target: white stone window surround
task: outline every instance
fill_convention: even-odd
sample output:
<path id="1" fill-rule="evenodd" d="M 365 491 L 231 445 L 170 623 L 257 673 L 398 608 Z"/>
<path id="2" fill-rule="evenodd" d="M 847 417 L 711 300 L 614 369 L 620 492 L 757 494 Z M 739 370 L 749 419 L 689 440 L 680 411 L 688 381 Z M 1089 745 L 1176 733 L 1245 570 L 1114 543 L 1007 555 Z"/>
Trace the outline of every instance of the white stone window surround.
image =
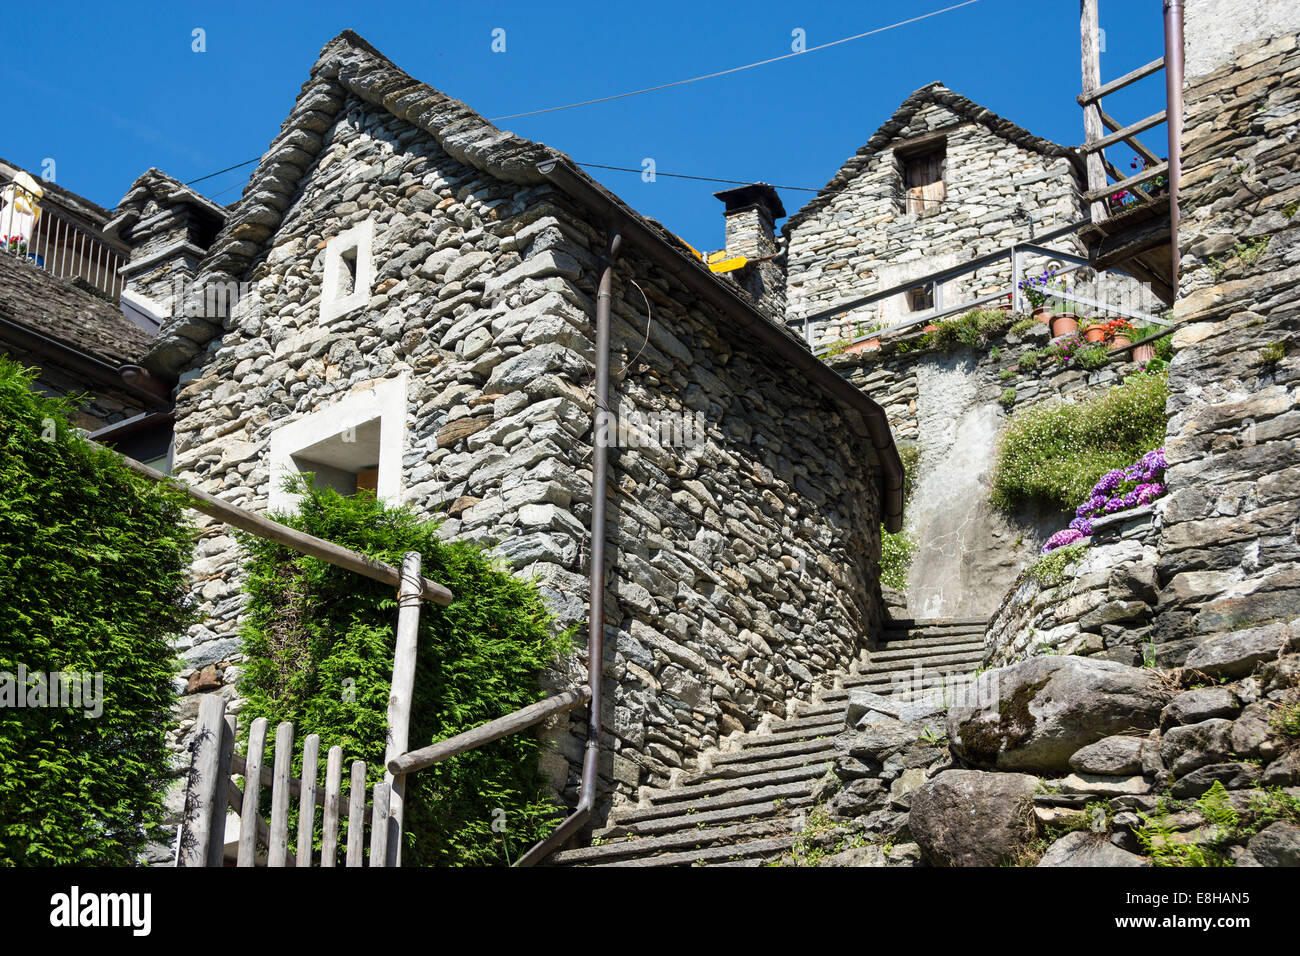
<path id="1" fill-rule="evenodd" d="M 283 480 L 291 474 L 314 471 L 325 484 L 336 487 L 334 477 L 378 466 L 376 497 L 391 504 L 399 503 L 402 492 L 402 459 L 405 450 L 408 384 L 408 377 L 404 375 L 352 394 L 319 410 L 275 430 L 270 437 L 270 510 L 287 512 L 295 510 L 299 496 L 283 490 Z"/>
<path id="2" fill-rule="evenodd" d="M 328 323 L 365 305 L 369 300 L 374 277 L 373 251 L 374 221 L 368 218 L 329 240 L 326 244 L 320 310 L 322 322 Z"/>

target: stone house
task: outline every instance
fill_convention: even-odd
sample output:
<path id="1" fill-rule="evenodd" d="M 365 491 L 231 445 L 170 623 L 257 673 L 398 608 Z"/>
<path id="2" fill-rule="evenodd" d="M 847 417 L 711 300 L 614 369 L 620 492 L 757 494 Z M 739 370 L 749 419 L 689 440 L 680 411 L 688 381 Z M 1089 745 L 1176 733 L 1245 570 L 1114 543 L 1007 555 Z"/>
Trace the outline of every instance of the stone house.
<path id="1" fill-rule="evenodd" d="M 279 485 L 286 474 L 307 470 L 345 492 L 362 486 L 442 520 L 444 534 L 485 542 L 518 573 L 535 576 L 562 620 L 585 619 L 591 537 L 596 288 L 613 229 L 622 237 L 611 260 L 612 398 L 621 436 L 611 451 L 605 617 L 608 749 L 600 771 L 609 790 L 664 783 L 707 747 L 808 695 L 820 677 L 846 668 L 875 635 L 882 613 L 878 583 L 879 528 L 901 522 L 901 464 L 880 406 L 820 362 L 734 286 L 718 280 L 674 238 L 588 178 L 560 154 L 497 129 L 464 105 L 407 76 L 350 30 L 325 46 L 288 117 L 142 363 L 152 376 L 175 387 L 175 475 L 250 510 L 293 506 Z M 182 640 L 187 688 L 237 697 L 240 556 L 231 536 L 212 526 L 198 546 L 194 585 L 205 619 Z M 557 790 L 572 794 L 586 730 L 576 722 L 553 730 L 544 765 Z M 214 287 L 240 291 L 227 313 L 210 310 Z M 547 678 L 558 686 L 585 679 L 575 660 Z M 197 695 L 182 703 L 181 737 L 192 724 Z M 635 434 L 658 428 L 657 440 L 624 439 L 629 421 Z"/>
<path id="2" fill-rule="evenodd" d="M 915 91 L 829 181 L 820 193 L 785 221 L 786 321 L 802 332 L 803 317 L 950 267 L 1079 221 L 1087 213 L 1080 201 L 1081 164 L 1074 150 L 1043 139 L 935 82 Z M 1004 259 L 944 283 L 919 284 L 909 291 L 816 325 L 816 345 L 891 325 L 1010 286 L 1013 266 Z M 1155 297 L 1132 278 L 1107 276 L 1101 299 L 1148 313 L 1160 308 Z M 1070 291 L 1093 298 L 1099 284 L 1089 270 L 1069 276 Z M 1074 234 L 1048 244 L 1081 257 L 1087 252 Z M 1027 259 L 1026 272 L 1041 271 L 1051 260 Z"/>

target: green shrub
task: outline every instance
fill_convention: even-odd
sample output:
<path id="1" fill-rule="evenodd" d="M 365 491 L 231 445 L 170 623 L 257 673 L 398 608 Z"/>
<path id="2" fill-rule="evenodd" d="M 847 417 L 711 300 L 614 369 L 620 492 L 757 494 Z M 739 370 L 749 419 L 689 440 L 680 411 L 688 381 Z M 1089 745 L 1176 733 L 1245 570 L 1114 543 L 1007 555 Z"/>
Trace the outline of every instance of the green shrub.
<path id="1" fill-rule="evenodd" d="M 1165 375 L 1139 372 L 1118 386 L 1081 403 L 1055 402 L 1024 409 L 1012 418 L 1001 439 L 991 498 L 996 506 L 1009 510 L 1022 503 L 1034 501 L 1071 509 L 1086 499 L 1095 482 L 1108 470 L 1127 466 L 1149 450 L 1163 444 L 1166 424 L 1165 403 L 1169 392 Z"/>
<path id="2" fill-rule="evenodd" d="M 31 390 L 33 374 L 0 357 L 0 671 L 16 676 L 20 664 L 28 674 L 101 674 L 102 684 L 84 688 L 98 704 L 76 708 L 0 706 L 0 865 L 132 865 L 161 820 L 169 760 L 165 739 L 175 693 L 171 684 L 177 670 L 172 639 L 190 623 L 185 601 L 193 534 L 184 521 L 178 494 L 130 473 L 112 453 L 91 446 L 67 423 L 74 403 L 40 396 Z"/>
<path id="3" fill-rule="evenodd" d="M 1081 560 L 1088 547 L 1087 544 L 1077 543 L 1060 547 L 1040 556 L 1027 568 L 1027 573 L 1044 587 L 1053 587 L 1066 581 L 1066 569 L 1071 565 Z"/>
<path id="4" fill-rule="evenodd" d="M 422 520 L 407 508 L 387 507 L 367 493 L 348 497 L 298 481 L 292 487 L 303 495 L 298 512 L 284 523 L 396 565 L 408 550 L 422 553 L 425 576 L 449 586 L 457 600 L 444 609 L 426 602 L 422 607 L 410 739 L 412 749 L 446 738 L 541 699 L 537 674 L 570 647 L 533 586 L 496 567 L 476 545 L 440 540 L 435 521 Z M 250 556 L 244 588 L 250 598 L 242 634 L 246 659 L 240 689 L 248 700 L 240 719 L 246 728 L 253 717 L 294 721 L 299 737 L 318 732 L 323 750 L 338 743 L 348 758 L 367 760 L 373 785 L 381 779 L 397 605 L 392 588 L 260 539 L 240 537 Z M 556 815 L 537 767 L 540 743 L 535 733 L 522 732 L 408 776 L 404 865 L 483 865 L 509 862 L 548 832 Z"/>
<path id="5" fill-rule="evenodd" d="M 1038 320 L 1030 316 L 1026 316 L 1015 321 L 1010 327 L 1009 332 L 1019 335 L 1027 331 L 1035 325 L 1038 324 Z"/>
<path id="6" fill-rule="evenodd" d="M 933 347 L 944 348 L 960 345 L 974 349 L 982 349 L 987 345 L 990 335 L 1006 329 L 1010 323 L 1010 313 L 999 310 L 976 309 L 951 319 L 941 320 L 933 332 L 929 333 Z"/>
<path id="7" fill-rule="evenodd" d="M 1267 368 L 1274 368 L 1279 364 L 1285 356 L 1286 350 L 1286 346 L 1285 342 L 1275 342 L 1269 344 L 1260 350 L 1260 364 Z"/>
<path id="8" fill-rule="evenodd" d="M 885 532 L 882 528 L 881 583 L 885 586 L 898 591 L 906 590 L 911 561 L 916 547 L 914 539 L 905 531 L 894 533 Z"/>
<path id="9" fill-rule="evenodd" d="M 1005 409 L 1010 410 L 1015 404 L 1017 393 L 1015 387 L 1006 387 L 999 396 L 999 402 Z"/>

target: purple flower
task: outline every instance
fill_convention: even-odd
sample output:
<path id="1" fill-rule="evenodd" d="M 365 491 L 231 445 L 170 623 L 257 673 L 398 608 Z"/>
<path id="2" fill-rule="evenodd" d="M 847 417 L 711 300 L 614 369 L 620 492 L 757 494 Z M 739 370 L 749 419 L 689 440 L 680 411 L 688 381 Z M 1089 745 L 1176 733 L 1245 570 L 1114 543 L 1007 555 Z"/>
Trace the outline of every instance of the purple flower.
<path id="1" fill-rule="evenodd" d="M 1092 523 L 1090 519 L 1086 517 L 1080 516 L 1072 520 L 1069 525 L 1069 528 L 1078 531 L 1085 536 L 1090 536 L 1092 533 Z"/>
<path id="2" fill-rule="evenodd" d="M 1051 536 L 1042 548 L 1041 553 L 1045 554 L 1057 548 L 1071 544 L 1080 540 L 1085 536 L 1081 531 L 1072 528 L 1066 530 L 1060 531 Z"/>

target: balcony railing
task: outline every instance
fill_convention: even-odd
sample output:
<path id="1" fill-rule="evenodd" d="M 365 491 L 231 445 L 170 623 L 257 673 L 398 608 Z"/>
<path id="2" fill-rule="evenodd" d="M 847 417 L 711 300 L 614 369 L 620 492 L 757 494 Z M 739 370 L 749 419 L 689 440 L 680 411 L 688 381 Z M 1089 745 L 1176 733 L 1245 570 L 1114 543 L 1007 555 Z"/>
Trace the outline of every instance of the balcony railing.
<path id="1" fill-rule="evenodd" d="M 126 257 L 101 237 L 77 224 L 59 212 L 50 201 L 10 178 L 0 176 L 0 252 L 18 257 L 59 278 L 79 277 L 114 300 L 118 300 L 123 284 L 119 271 L 126 261 Z M 41 212 L 33 223 L 33 212 L 37 208 Z"/>

